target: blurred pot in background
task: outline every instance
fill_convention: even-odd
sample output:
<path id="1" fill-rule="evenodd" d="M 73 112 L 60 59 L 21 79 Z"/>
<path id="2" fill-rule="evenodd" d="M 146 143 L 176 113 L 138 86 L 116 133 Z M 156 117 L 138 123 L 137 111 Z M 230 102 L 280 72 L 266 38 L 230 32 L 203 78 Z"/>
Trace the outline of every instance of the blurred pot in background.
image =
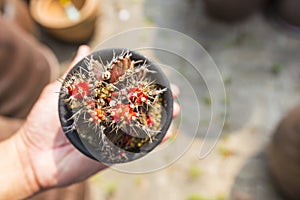
<path id="1" fill-rule="evenodd" d="M 216 18 L 227 21 L 236 21 L 244 19 L 252 14 L 258 10 L 264 5 L 267 0 L 203 0 L 205 8 L 209 15 L 215 18 Z"/>
<path id="2" fill-rule="evenodd" d="M 6 20 L 10 22 L 14 23 L 26 31 L 33 34 L 37 34 L 37 30 L 28 10 L 27 6 L 25 2 L 20 0 L 0 0 L 0 16 L 1 16 Z"/>
<path id="3" fill-rule="evenodd" d="M 71 42 L 78 43 L 85 42 L 91 38 L 94 32 L 95 28 L 95 23 L 97 19 L 99 10 L 99 0 L 30 0 L 30 11 L 32 16 L 36 22 L 48 32 L 48 33 L 56 38 L 66 42 Z"/>
<path id="4" fill-rule="evenodd" d="M 274 1 L 275 12 L 277 12 L 278 16 L 283 20 L 290 25 L 297 26 L 299 26 L 300 28 L 300 1 L 298 0 L 278 0 Z"/>
<path id="5" fill-rule="evenodd" d="M 268 152 L 268 161 L 270 169 L 275 181 L 279 188 L 288 199 L 295 200 L 300 200 L 300 105 L 298 107 L 289 112 L 287 116 L 283 118 L 276 130 L 269 147 Z"/>

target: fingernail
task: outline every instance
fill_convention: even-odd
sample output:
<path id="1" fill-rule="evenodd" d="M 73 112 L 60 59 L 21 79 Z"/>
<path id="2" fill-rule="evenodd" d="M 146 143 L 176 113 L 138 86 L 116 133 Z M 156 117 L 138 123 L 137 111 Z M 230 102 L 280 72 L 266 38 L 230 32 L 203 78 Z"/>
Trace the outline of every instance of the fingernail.
<path id="1" fill-rule="evenodd" d="M 81 45 L 78 49 L 78 51 L 77 55 L 83 57 L 89 54 L 90 52 L 91 51 L 89 46 L 85 45 Z"/>
<path id="2" fill-rule="evenodd" d="M 174 103 L 173 106 L 173 118 L 177 117 L 179 114 L 181 109 L 178 103 Z"/>

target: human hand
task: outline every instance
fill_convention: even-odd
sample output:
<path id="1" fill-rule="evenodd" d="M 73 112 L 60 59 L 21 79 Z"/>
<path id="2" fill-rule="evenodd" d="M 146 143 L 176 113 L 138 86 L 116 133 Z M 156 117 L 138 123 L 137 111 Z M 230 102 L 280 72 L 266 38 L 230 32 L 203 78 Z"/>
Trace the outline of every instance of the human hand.
<path id="1" fill-rule="evenodd" d="M 68 185 L 85 179 L 106 167 L 105 165 L 99 162 L 92 160 L 81 153 L 71 144 L 63 133 L 59 119 L 57 106 L 59 93 L 61 84 L 58 80 L 48 85 L 43 91 L 39 99 L 34 106 L 29 115 L 25 123 L 19 132 L 19 145 L 22 150 L 22 162 L 31 167 L 30 168 L 33 182 L 32 184 L 35 192 L 50 188 Z M 90 53 L 90 49 L 86 46 L 81 46 L 78 51 L 77 55 L 70 66 L 74 66 L 77 62 Z M 180 110 L 179 106 L 175 102 L 174 107 L 173 117 L 177 116 Z M 174 96 L 177 96 L 180 91 L 173 86 L 174 92 Z M 171 135 L 167 133 L 164 140 Z"/>
<path id="2" fill-rule="evenodd" d="M 58 98 L 61 85 L 60 81 L 56 81 L 46 86 L 38 100 L 31 111 L 25 123 L 20 130 L 21 143 L 23 143 L 23 148 L 25 152 L 21 153 L 28 156 L 24 162 L 29 162 L 38 192 L 39 191 L 47 188 L 63 186 L 78 182 L 105 168 L 105 165 L 96 161 L 90 159 L 79 152 L 67 139 L 62 130 L 59 119 L 57 106 L 58 104 Z M 70 66 L 72 66 L 90 53 L 90 49 L 86 46 L 81 46 L 74 60 Z"/>

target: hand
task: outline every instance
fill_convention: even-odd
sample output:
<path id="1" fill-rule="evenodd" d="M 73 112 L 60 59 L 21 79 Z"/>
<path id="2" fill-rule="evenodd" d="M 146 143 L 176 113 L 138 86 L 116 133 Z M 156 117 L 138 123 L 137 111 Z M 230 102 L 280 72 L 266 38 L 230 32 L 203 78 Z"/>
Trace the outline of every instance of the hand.
<path id="1" fill-rule="evenodd" d="M 32 169 L 32 173 L 33 175 L 39 190 L 68 185 L 85 179 L 95 173 L 105 168 L 106 166 L 96 161 L 92 160 L 81 153 L 68 141 L 61 127 L 58 114 L 58 98 L 61 84 L 58 80 L 46 86 L 38 100 L 31 111 L 25 123 L 21 129 L 20 134 L 26 152 L 21 153 L 29 156 L 27 159 Z M 81 46 L 74 60 L 70 66 L 72 66 L 90 53 L 90 49 L 86 46 Z"/>
<path id="2" fill-rule="evenodd" d="M 43 91 L 39 99 L 34 106 L 29 115 L 25 123 L 19 132 L 20 143 L 19 144 L 22 150 L 21 154 L 22 162 L 26 165 L 30 166 L 34 182 L 34 191 L 39 191 L 50 188 L 68 185 L 85 179 L 102 169 L 106 168 L 106 166 L 99 162 L 92 160 L 81 153 L 70 143 L 63 132 L 59 121 L 58 110 L 57 106 L 58 102 L 59 91 L 61 86 L 60 82 L 56 81 L 56 82 L 49 84 Z M 78 51 L 77 55 L 70 66 L 72 66 L 90 53 L 90 49 L 86 46 L 81 46 Z M 174 104 L 174 117 L 178 115 L 180 109 L 178 104 Z M 175 88 L 175 96 L 178 95 L 179 89 L 173 86 L 172 88 Z M 167 133 L 167 137 L 171 136 Z"/>

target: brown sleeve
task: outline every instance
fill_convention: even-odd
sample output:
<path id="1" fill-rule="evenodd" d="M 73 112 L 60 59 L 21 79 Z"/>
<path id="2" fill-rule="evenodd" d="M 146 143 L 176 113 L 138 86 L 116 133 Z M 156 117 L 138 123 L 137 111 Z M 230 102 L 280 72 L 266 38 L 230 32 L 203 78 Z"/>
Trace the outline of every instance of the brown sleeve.
<path id="1" fill-rule="evenodd" d="M 54 58 L 53 54 L 30 35 L 11 22 L 8 22 L 0 16 L 0 92 L 0 115 L 3 115 L 11 117 L 23 118 L 27 115 L 35 101 L 36 101 L 44 86 L 50 82 L 52 69 L 58 67 L 57 61 Z M 55 60 L 54 62 L 50 62 L 50 60 Z M 57 65 L 57 66 L 50 66 L 52 65 Z"/>

